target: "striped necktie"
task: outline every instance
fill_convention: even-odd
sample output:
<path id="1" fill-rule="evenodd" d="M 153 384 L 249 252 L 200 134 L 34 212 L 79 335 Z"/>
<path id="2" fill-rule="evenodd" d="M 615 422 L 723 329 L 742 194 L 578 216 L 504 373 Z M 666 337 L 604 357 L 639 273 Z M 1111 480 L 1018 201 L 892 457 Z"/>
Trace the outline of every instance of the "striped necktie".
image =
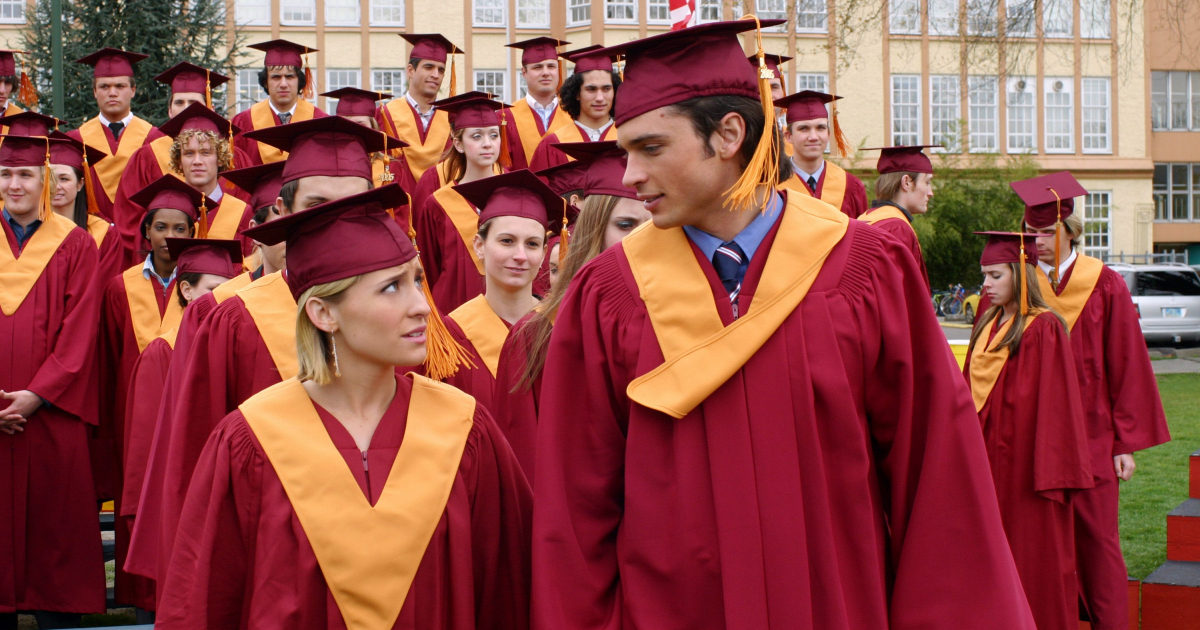
<path id="1" fill-rule="evenodd" d="M 743 280 L 748 266 L 748 260 L 740 246 L 734 240 L 720 244 L 713 256 L 712 263 L 717 274 L 729 296 L 733 310 L 734 317 L 738 318 L 738 298 Z"/>

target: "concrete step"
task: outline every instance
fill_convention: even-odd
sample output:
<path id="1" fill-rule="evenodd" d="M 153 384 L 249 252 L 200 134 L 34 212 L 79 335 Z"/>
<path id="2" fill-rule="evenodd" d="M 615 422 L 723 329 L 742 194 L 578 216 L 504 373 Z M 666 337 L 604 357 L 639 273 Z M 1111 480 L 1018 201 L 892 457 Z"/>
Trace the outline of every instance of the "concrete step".
<path id="1" fill-rule="evenodd" d="M 1193 498 L 1185 501 L 1167 515 L 1167 559 L 1175 561 L 1200 562 L 1200 499 Z"/>
<path id="2" fill-rule="evenodd" d="M 1200 449 L 1190 455 L 1189 462 L 1189 497 L 1196 499 L 1200 499 Z"/>
<path id="3" fill-rule="evenodd" d="M 1200 619 L 1200 562 L 1191 562 L 1168 560 L 1142 582 L 1142 603 L 1141 630 L 1195 630 Z"/>
<path id="4" fill-rule="evenodd" d="M 115 540 L 104 540 L 102 543 L 104 562 L 115 560 Z"/>

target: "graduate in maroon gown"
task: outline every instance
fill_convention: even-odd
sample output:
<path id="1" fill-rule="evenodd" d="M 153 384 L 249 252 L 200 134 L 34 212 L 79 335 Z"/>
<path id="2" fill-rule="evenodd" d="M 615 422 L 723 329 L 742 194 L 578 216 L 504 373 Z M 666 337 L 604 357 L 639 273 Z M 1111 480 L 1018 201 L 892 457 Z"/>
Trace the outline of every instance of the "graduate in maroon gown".
<path id="1" fill-rule="evenodd" d="M 573 74 L 564 81 L 559 94 L 562 109 L 570 116 L 572 122 L 561 125 L 557 130 L 545 135 L 535 150 L 529 166 L 530 170 L 539 171 L 562 164 L 573 159 L 553 148 L 559 143 L 582 143 L 615 140 L 617 133 L 611 117 L 616 91 L 620 84 L 620 75 L 613 70 L 616 60 L 606 54 L 594 54 L 603 47 L 594 45 L 581 49 L 562 54 L 563 58 L 575 63 Z"/>
<path id="2" fill-rule="evenodd" d="M 402 371 L 398 366 L 422 364 L 436 344 L 432 312 L 420 285 L 420 266 L 410 241 L 383 209 L 402 203 L 405 192 L 393 185 L 315 207 L 254 229 L 253 237 L 268 244 L 286 238 L 290 252 L 289 289 L 300 306 L 293 309 L 298 374 L 249 398 L 217 426 L 200 456 L 184 507 L 156 626 L 163 629 L 238 628 L 528 628 L 531 491 L 508 445 L 483 406 L 453 387 Z"/>
<path id="3" fill-rule="evenodd" d="M 506 142 L 512 170 L 530 168 L 534 153 L 543 138 L 563 126 L 572 124 L 571 118 L 561 106 L 558 93 L 563 84 L 563 71 L 559 59 L 558 48 L 571 42 L 540 36 L 505 45 L 521 50 L 521 76 L 526 80 L 527 92 L 526 96 L 512 103 L 510 107 L 502 112 Z"/>
<path id="4" fill-rule="evenodd" d="M 533 622 L 535 628 L 958 629 L 1031 629 L 1035 627 L 1006 540 L 974 407 L 906 249 L 878 230 L 804 194 L 775 192 L 779 177 L 788 173 L 771 102 L 759 99 L 766 86 L 749 71 L 737 33 L 756 29 L 754 20 L 702 25 L 612 47 L 628 59 L 615 113 L 621 144 L 629 153 L 624 183 L 635 188 L 654 219 L 581 269 L 558 312 L 543 377 L 535 477 Z"/>
<path id="5" fill-rule="evenodd" d="M 834 206 L 851 218 L 857 218 L 867 210 L 867 198 L 863 182 L 837 165 L 825 160 L 824 154 L 832 139 L 839 154 L 845 157 L 851 149 L 842 135 L 836 116 L 831 116 L 826 106 L 843 97 L 809 90 L 805 90 L 774 101 L 775 105 L 786 112 L 785 140 L 791 148 L 792 176 L 782 183 L 782 187 L 816 197 Z"/>
<path id="6" fill-rule="evenodd" d="M 157 580 L 170 556 L 183 497 L 199 454 L 210 433 L 221 419 L 256 392 L 296 374 L 294 347 L 295 323 L 285 315 L 294 311 L 295 301 L 287 289 L 287 277 L 282 272 L 262 277 L 222 302 L 200 326 L 187 357 L 172 415 L 160 417 L 159 433 L 143 488 L 143 495 L 126 569 Z M 368 154 L 401 146 L 401 142 L 339 117 L 327 117 L 253 133 L 255 141 L 291 152 L 284 166 L 279 204 L 286 215 L 370 189 L 371 166 Z"/>
<path id="7" fill-rule="evenodd" d="M 391 98 L 391 94 L 363 90 L 358 88 L 348 87 L 320 94 L 325 97 L 336 99 L 334 114 L 379 131 L 379 125 L 375 117 L 377 100 Z M 401 183 L 407 192 L 415 186 L 415 181 L 403 177 L 407 167 L 403 160 L 392 160 L 387 152 L 376 152 L 371 155 L 372 177 L 372 187 L 380 187 L 393 182 Z M 410 212 L 406 203 L 404 207 L 394 209 L 395 219 L 403 231 L 407 232 Z"/>
<path id="8" fill-rule="evenodd" d="M 1075 572 L 1075 547 L 1071 504 L 1076 491 L 1093 487 L 1079 388 L 1074 377 L 1074 363 L 1065 324 L 1043 301 L 1032 262 L 1036 254 L 1035 236 L 987 231 L 988 241 L 981 257 L 984 290 L 991 299 L 991 307 L 974 327 L 964 372 L 979 414 L 1003 522 L 1021 580 L 1039 630 L 1075 630 L 1078 626 L 1078 590 Z"/>
<path id="9" fill-rule="evenodd" d="M 562 218 L 566 211 L 565 201 L 533 174 L 525 169 L 458 185 L 455 189 L 474 206 L 480 208 L 477 233 L 473 238 L 473 249 L 485 271 L 486 290 L 449 313 L 446 322 L 450 333 L 469 355 L 472 365 L 461 368 L 445 381 L 470 395 L 491 410 L 500 352 L 513 325 L 537 307 L 538 299 L 533 294 L 533 283 L 544 259 L 546 234 L 562 229 Z M 552 225 L 550 216 L 557 217 Z"/>
<path id="10" fill-rule="evenodd" d="M 287 159 L 286 151 L 261 143 L 246 134 L 252 131 L 259 131 L 328 116 L 324 111 L 316 107 L 309 101 L 314 93 L 308 55 L 320 51 L 309 47 L 284 40 L 279 39 L 248 46 L 264 52 L 264 66 L 258 75 L 258 83 L 267 94 L 267 98 L 236 114 L 232 120 L 233 124 L 244 132 L 235 137 L 234 145 L 250 159 L 248 165 L 258 165 Z"/>
<path id="11" fill-rule="evenodd" d="M 0 361 L 0 471 L 0 564 L 0 625 L 16 628 L 16 611 L 35 611 L 43 627 L 78 627 L 80 614 L 104 612 L 105 584 L 102 553 L 97 528 L 97 506 L 88 455 L 87 426 L 97 424 L 95 339 L 99 320 L 100 288 L 93 277 L 98 255 L 94 240 L 88 233 L 41 202 L 47 170 L 50 138 L 8 135 L 0 148 L 0 194 L 4 202 L 0 224 L 5 240 L 0 249 L 0 347 L 6 348 Z"/>
<path id="12" fill-rule="evenodd" d="M 871 207 L 860 219 L 888 233 L 909 249 L 918 264 L 919 276 L 932 296 L 932 292 L 919 241 L 912 225 L 913 217 L 928 212 L 928 201 L 933 195 L 932 183 L 933 169 L 931 162 L 922 150 L 936 145 L 922 145 L 882 148 L 877 167 L 880 176 L 875 183 L 876 199 L 872 202 Z"/>

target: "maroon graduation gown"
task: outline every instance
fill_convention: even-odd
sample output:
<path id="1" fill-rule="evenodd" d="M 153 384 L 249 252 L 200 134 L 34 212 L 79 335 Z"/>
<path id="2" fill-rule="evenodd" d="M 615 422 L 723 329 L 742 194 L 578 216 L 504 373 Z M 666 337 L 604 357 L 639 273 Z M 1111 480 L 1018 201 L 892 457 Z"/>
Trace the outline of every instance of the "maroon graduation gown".
<path id="1" fill-rule="evenodd" d="M 475 367 L 460 366 L 458 372 L 443 381 L 474 397 L 478 403 L 490 411 L 494 408 L 492 396 L 496 381 L 478 351 L 457 322 L 447 315 L 443 320 L 452 338 L 463 347 Z M 511 333 L 512 325 L 505 321 L 501 320 Z"/>
<path id="2" fill-rule="evenodd" d="M 1043 312 L 1025 330 L 1017 353 L 1009 356 L 981 412 L 980 417 L 1004 527 L 1021 580 L 1039 630 L 1076 630 L 1078 626 L 1078 602 L 1071 500 L 1075 490 L 1093 487 L 1079 390 L 1073 379 L 1062 378 L 1075 372 L 1067 332 L 1053 312 Z M 964 373 L 970 385 L 969 357 Z M 996 325 L 989 331 L 994 338 Z"/>
<path id="3" fill-rule="evenodd" d="M 919 277 L 926 288 L 927 292 L 932 296 L 932 291 L 920 244 L 915 232 L 910 223 L 902 219 L 894 218 L 880 220 L 872 225 L 877 228 L 883 230 L 902 244 L 910 251 L 917 263 Z"/>
<path id="4" fill-rule="evenodd" d="M 531 312 L 515 324 L 501 350 L 493 393 L 491 410 L 497 425 L 503 432 L 527 477 L 532 480 L 534 476 L 538 404 L 542 381 L 542 372 L 535 378 L 531 387 L 518 385 L 523 375 L 530 348 L 533 329 L 529 324 L 536 315 Z"/>
<path id="5" fill-rule="evenodd" d="M 94 238 L 81 228 L 74 228 L 61 244 L 26 297 L 13 315 L 0 314 L 0 347 L 4 348 L 0 368 L 0 390 L 9 391 L 31 390 L 48 402 L 29 418 L 20 434 L 0 434 L 0 615 L 24 609 L 82 613 L 104 612 L 105 582 L 86 426 L 97 422 L 95 345 L 99 318 L 101 287 L 92 279 L 98 256 Z M 5 238 L 1 245 L 17 253 L 16 239 L 7 221 L 0 222 Z"/>
<path id="6" fill-rule="evenodd" d="M 114 223 L 114 200 L 109 197 L 107 192 L 100 184 L 100 179 L 95 170 L 95 165 L 89 165 L 91 181 L 95 184 L 96 213 L 106 220 Z M 100 124 L 108 144 L 109 155 L 111 155 L 117 151 L 119 146 L 119 140 L 113 136 L 107 124 Z M 152 127 L 146 138 L 143 142 L 143 146 L 162 135 L 157 129 Z M 80 142 L 85 142 L 78 128 L 67 132 L 67 135 Z M 122 268 L 126 267 L 134 261 L 129 261 L 128 265 L 123 263 Z M 127 161 L 126 168 L 130 165 Z"/>
<path id="7" fill-rule="evenodd" d="M 299 520 L 272 465 L 240 411 L 233 412 L 218 425 L 200 457 L 182 515 L 178 541 L 156 623 L 158 629 L 342 629 L 346 627 Z M 532 493 L 507 444 L 483 407 L 478 407 L 444 514 L 425 552 L 394 628 L 417 629 L 528 628 L 529 576 L 528 551 Z M 376 504 L 403 439 L 412 380 L 400 376 L 397 395 L 375 431 L 367 453 L 360 452 L 351 436 L 334 417 L 318 406 L 318 414 L 365 495 Z"/>
<path id="8" fill-rule="evenodd" d="M 846 234 L 830 253 L 804 300 L 738 372 L 679 421 L 630 401 L 626 385 L 664 362 L 621 244 L 604 252 L 578 272 L 559 312 L 547 360 L 539 414 L 533 555 L 535 628 L 781 628 L 806 630 L 877 629 L 1033 629 L 1033 624 L 1005 537 L 973 404 L 933 313 L 913 260 L 900 245 L 867 224 L 851 221 Z M 779 225 L 778 221 L 749 265 L 739 304 L 746 314 Z M 726 326 L 733 321 L 730 303 L 711 266 L 693 245 Z"/>
<path id="9" fill-rule="evenodd" d="M 121 238 L 114 226 L 110 226 L 98 246 L 98 259 L 94 279 L 100 288 L 101 295 L 108 281 L 130 265 L 124 264 L 124 251 L 121 245 Z M 94 220 L 102 221 L 104 220 L 94 216 Z"/>
<path id="10" fill-rule="evenodd" d="M 417 231 L 417 242 L 426 279 L 430 284 L 431 294 L 440 313 L 447 314 L 473 298 L 483 294 L 485 285 L 484 275 L 480 274 L 458 231 L 437 198 L 429 196 L 418 218 Z"/>
<path id="11" fill-rule="evenodd" d="M 241 151 L 249 161 L 248 166 L 255 166 L 263 164 L 257 141 L 246 137 L 245 133 L 256 129 L 253 123 L 251 109 L 247 108 L 234 116 L 230 121 L 243 132 L 234 137 L 234 147 Z M 319 108 L 314 107 L 313 118 L 326 117 L 330 115 Z M 283 124 L 273 109 L 271 111 L 275 127 Z"/>

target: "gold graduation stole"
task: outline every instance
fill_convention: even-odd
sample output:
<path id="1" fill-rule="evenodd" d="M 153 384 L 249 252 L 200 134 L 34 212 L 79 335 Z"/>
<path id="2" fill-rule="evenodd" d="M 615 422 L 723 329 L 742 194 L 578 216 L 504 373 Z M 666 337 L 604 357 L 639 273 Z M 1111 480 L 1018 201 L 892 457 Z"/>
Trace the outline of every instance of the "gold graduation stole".
<path id="1" fill-rule="evenodd" d="M 221 200 L 210 225 L 208 235 L 208 239 L 234 240 L 237 236 L 239 225 L 247 206 L 245 202 L 225 192 Z"/>
<path id="2" fill-rule="evenodd" d="M 1002 323 L 984 352 L 973 352 L 970 359 L 969 370 L 972 395 L 977 413 L 982 411 L 1009 356 L 1009 348 L 996 349 L 1015 321 L 1015 316 Z M 1031 308 L 1024 323 L 1026 330 L 1043 310 Z M 1000 316 L 999 310 L 996 315 L 986 323 L 986 327 L 992 326 L 995 318 Z"/>
<path id="3" fill-rule="evenodd" d="M 31 290 L 62 243 L 76 226 L 72 221 L 52 212 L 27 242 L 19 257 L 14 254 L 7 242 L 0 243 L 0 310 L 7 316 L 13 315 Z"/>
<path id="4" fill-rule="evenodd" d="M 135 116 L 121 134 L 116 153 L 111 153 L 103 125 L 98 117 L 88 120 L 79 129 L 83 142 L 105 153 L 107 157 L 91 165 L 95 172 L 103 189 L 109 200 L 115 199 L 117 187 L 121 176 L 132 154 L 142 146 L 149 133 L 153 128 L 149 123 Z"/>
<path id="5" fill-rule="evenodd" d="M 261 278 L 237 291 L 263 340 L 282 380 L 294 377 L 298 374 L 298 361 L 296 351 L 295 328 L 295 319 L 297 315 L 297 305 L 280 271 Z"/>
<path id="6" fill-rule="evenodd" d="M 830 206 L 800 194 L 789 192 L 779 227 L 760 280 L 747 313 L 726 327 L 720 318 L 710 284 L 682 228 L 658 229 L 649 224 L 640 227 L 624 239 L 622 246 L 665 359 L 662 365 L 631 382 L 626 391 L 633 401 L 676 418 L 683 418 L 738 371 L 761 347 L 803 300 L 831 250 L 840 242 L 849 226 L 849 217 Z"/>
<path id="7" fill-rule="evenodd" d="M 893 206 L 885 205 L 868 211 L 858 219 L 872 225 L 886 219 L 898 219 L 902 221 L 913 230 L 914 235 L 916 235 L 915 229 L 909 220 L 901 210 Z M 918 251 L 921 251 L 918 238 Z"/>
<path id="8" fill-rule="evenodd" d="M 560 112 L 564 117 L 569 118 L 560 108 L 556 108 L 549 122 L 546 126 L 546 133 L 540 132 L 538 124 L 539 117 L 523 97 L 513 104 L 509 110 L 515 123 L 527 164 L 531 161 L 537 147 L 544 136 L 557 130 L 560 122 Z"/>
<path id="9" fill-rule="evenodd" d="M 182 181 L 186 181 L 181 174 L 177 173 L 170 168 L 170 149 L 174 142 L 174 138 L 168 136 L 164 136 L 154 140 L 149 143 L 152 152 L 157 161 L 162 175 L 171 174 Z"/>
<path id="10" fill-rule="evenodd" d="M 577 124 L 573 122 L 570 124 L 563 125 L 553 132 L 557 139 L 556 144 L 561 143 L 573 143 L 590 142 L 590 139 Z M 617 140 L 616 124 L 610 124 L 601 135 L 600 141 Z M 575 158 L 567 156 L 568 161 L 575 161 Z"/>
<path id="11" fill-rule="evenodd" d="M 452 132 L 448 115 L 444 110 L 436 110 L 428 128 L 425 133 L 425 141 L 421 143 L 420 123 L 407 98 L 395 98 L 383 109 L 385 120 L 391 128 L 392 136 L 408 142 L 409 146 L 399 150 L 403 155 L 414 178 L 418 181 L 426 169 L 438 163 Z"/>
<path id="12" fill-rule="evenodd" d="M 233 296 L 241 289 L 247 286 L 253 281 L 249 272 L 245 272 L 219 285 L 212 292 L 215 302 L 219 305 L 227 299 Z"/>
<path id="13" fill-rule="evenodd" d="M 159 338 L 163 339 L 173 350 L 174 348 L 177 337 L 178 331 L 178 327 L 175 327 L 166 332 L 162 334 Z"/>
<path id="14" fill-rule="evenodd" d="M 130 321 L 137 343 L 139 353 L 145 350 L 146 346 L 169 329 L 178 327 L 182 318 L 183 308 L 173 294 L 169 291 L 166 297 L 167 306 L 165 312 L 160 315 L 158 303 L 152 283 L 158 281 L 151 279 L 146 279 L 143 274 L 143 265 L 139 264 L 131 267 L 122 273 L 122 277 L 130 313 Z"/>
<path id="15" fill-rule="evenodd" d="M 251 121 L 255 130 L 265 129 L 276 126 L 276 118 L 268 99 L 264 99 L 251 107 Z M 257 142 L 259 155 L 264 164 L 277 162 L 286 159 L 287 153 L 261 142 Z M 300 122 L 312 119 L 315 112 L 315 107 L 305 99 L 301 98 L 297 102 L 296 107 L 290 122 Z"/>
<path id="16" fill-rule="evenodd" d="M 464 246 L 480 275 L 484 274 L 483 264 L 474 251 L 473 242 L 475 236 L 478 232 L 478 213 L 465 198 L 454 189 L 453 185 L 446 185 L 435 192 L 433 196 L 442 207 L 458 232 Z"/>
<path id="17" fill-rule="evenodd" d="M 820 199 L 840 210 L 844 200 L 847 184 L 847 171 L 826 160 L 824 178 L 821 188 Z M 795 173 L 780 186 L 798 191 L 810 196 L 814 195 L 802 180 Z"/>
<path id="18" fill-rule="evenodd" d="M 1039 266 L 1037 270 L 1038 282 L 1045 302 L 1066 321 L 1068 331 L 1072 330 L 1095 287 L 1104 268 L 1103 262 L 1095 258 L 1078 253 L 1068 283 L 1060 283 L 1061 294 L 1056 294 L 1045 273 Z"/>
<path id="19" fill-rule="evenodd" d="M 244 402 L 239 408 L 277 474 L 316 557 L 323 576 L 348 628 L 355 630 L 387 630 L 395 625 L 426 549 L 446 508 L 473 422 L 476 400 L 454 388 L 414 374 L 403 440 L 377 503 L 372 507 L 330 437 L 303 385 L 293 377 L 266 389 Z"/>
<path id="20" fill-rule="evenodd" d="M 108 222 L 95 215 L 88 215 L 87 231 L 94 239 L 98 248 L 102 245 L 103 241 L 111 226 Z"/>
<path id="21" fill-rule="evenodd" d="M 498 363 L 502 347 L 509 333 L 509 329 L 504 322 L 494 311 L 483 295 L 479 295 L 463 304 L 448 315 L 462 328 L 464 333 L 484 362 L 494 379 L 497 375 Z"/>

